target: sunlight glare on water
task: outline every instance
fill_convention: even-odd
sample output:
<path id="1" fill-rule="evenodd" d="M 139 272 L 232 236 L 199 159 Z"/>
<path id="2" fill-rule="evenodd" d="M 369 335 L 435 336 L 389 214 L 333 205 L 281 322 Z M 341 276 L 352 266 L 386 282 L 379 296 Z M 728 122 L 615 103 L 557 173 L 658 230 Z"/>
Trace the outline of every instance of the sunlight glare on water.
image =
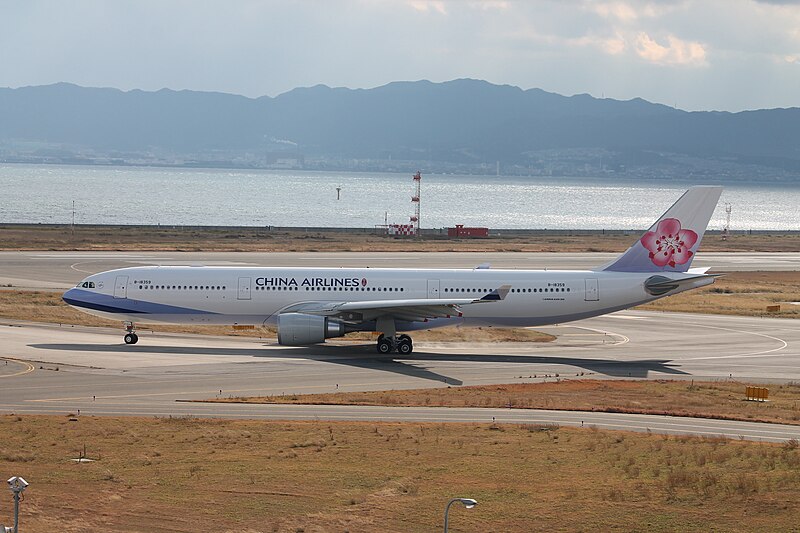
<path id="1" fill-rule="evenodd" d="M 70 223 L 73 199 L 76 207 L 76 224 L 146 224 L 183 225 L 373 227 L 384 223 L 386 212 L 390 223 L 408 223 L 414 208 L 411 202 L 413 185 L 410 174 L 287 171 L 269 171 L 37 165 L 0 165 L 0 223 Z M 661 215 L 692 182 L 641 182 L 611 178 L 541 178 L 423 175 L 421 211 L 422 228 L 438 228 L 459 225 L 517 229 L 645 229 Z M 800 230 L 800 187 L 736 184 L 726 186 L 709 228 L 722 229 L 725 219 L 724 202 L 732 203 L 732 230 Z M 342 187 L 340 201 L 336 199 L 336 187 Z"/>

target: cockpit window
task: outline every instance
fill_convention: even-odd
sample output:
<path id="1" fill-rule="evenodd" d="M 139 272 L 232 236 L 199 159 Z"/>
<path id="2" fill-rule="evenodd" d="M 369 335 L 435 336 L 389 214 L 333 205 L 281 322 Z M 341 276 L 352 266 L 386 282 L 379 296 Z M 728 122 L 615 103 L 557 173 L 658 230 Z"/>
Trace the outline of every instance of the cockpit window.
<path id="1" fill-rule="evenodd" d="M 95 288 L 95 282 L 85 281 L 81 283 L 77 286 L 84 288 Z"/>

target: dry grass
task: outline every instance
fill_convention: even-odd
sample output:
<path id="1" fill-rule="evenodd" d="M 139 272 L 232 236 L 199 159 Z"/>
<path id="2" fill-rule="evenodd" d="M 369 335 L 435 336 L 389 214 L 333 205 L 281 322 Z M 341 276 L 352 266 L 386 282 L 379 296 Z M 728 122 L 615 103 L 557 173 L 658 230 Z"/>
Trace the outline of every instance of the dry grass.
<path id="1" fill-rule="evenodd" d="M 100 318 L 79 311 L 65 304 L 61 298 L 61 293 L 41 291 L 0 290 L 0 317 L 26 321 L 120 328 L 121 323 Z M 417 341 L 454 342 L 549 342 L 555 340 L 555 336 L 527 329 L 458 327 L 415 332 L 413 338 Z M 270 339 L 277 339 L 276 327 L 260 327 L 250 330 L 236 330 L 228 326 L 197 326 L 149 324 L 136 326 L 140 330 L 150 330 L 162 332 L 256 337 Z M 375 337 L 370 333 L 358 333 L 348 335 L 343 339 L 357 342 L 372 341 Z"/>
<path id="2" fill-rule="evenodd" d="M 191 532 L 212 530 L 234 532 L 427 532 L 441 529 L 443 506 L 453 496 L 469 496 L 480 501 L 476 509 L 451 508 L 452 531 L 529 531 L 533 529 L 564 531 L 788 531 L 796 529 L 800 483 L 800 451 L 795 441 L 784 445 L 551 427 L 501 425 L 274 422 L 180 419 L 84 418 L 70 423 L 66 417 L 0 416 L 3 438 L 0 459 L 3 471 L 23 476 L 31 483 L 20 509 L 24 532 Z M 93 463 L 77 464 L 71 461 L 85 447 Z"/>
<path id="3" fill-rule="evenodd" d="M 553 233 L 495 236 L 485 239 L 451 239 L 440 236 L 426 236 L 421 239 L 405 239 L 365 232 L 273 231 L 258 227 L 202 228 L 159 226 L 138 227 L 132 226 L 75 226 L 74 235 L 69 225 L 0 225 L 3 238 L 0 242 L 0 250 L 71 250 L 184 251 L 341 252 L 453 251 L 490 252 L 622 252 L 638 238 L 638 234 L 610 233 L 605 235 L 591 234 L 575 230 L 567 234 Z M 736 234 L 724 242 L 719 235 L 707 235 L 702 246 L 703 251 L 800 251 L 800 234 L 776 232 L 772 234 Z"/>
<path id="4" fill-rule="evenodd" d="M 571 410 L 672 415 L 793 424 L 800 424 L 800 384 L 768 385 L 770 392 L 770 402 L 752 402 L 744 400 L 745 384 L 731 381 L 717 382 L 626 380 L 600 380 L 566 379 L 562 375 L 557 381 L 542 383 L 505 384 L 424 389 L 258 397 L 218 398 L 207 400 L 213 402 L 412 406 L 479 407 Z"/>
<path id="5" fill-rule="evenodd" d="M 639 307 L 639 309 L 668 311 L 757 316 L 776 316 L 790 318 L 800 318 L 800 305 L 793 305 L 787 302 L 800 302 L 800 272 L 791 271 L 787 272 L 734 272 L 718 278 L 713 285 L 700 289 L 683 293 Z M 767 312 L 767 306 L 780 305 L 780 312 Z"/>

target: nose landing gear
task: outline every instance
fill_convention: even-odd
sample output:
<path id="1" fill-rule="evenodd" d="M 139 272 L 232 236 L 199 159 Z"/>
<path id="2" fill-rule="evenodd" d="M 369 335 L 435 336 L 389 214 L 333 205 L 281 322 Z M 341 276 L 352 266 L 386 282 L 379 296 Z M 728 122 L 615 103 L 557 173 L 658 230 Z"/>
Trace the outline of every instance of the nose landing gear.
<path id="1" fill-rule="evenodd" d="M 138 336 L 135 332 L 135 325 L 131 322 L 126 322 L 125 327 L 127 332 L 124 338 L 124 343 L 130 345 L 138 343 Z"/>

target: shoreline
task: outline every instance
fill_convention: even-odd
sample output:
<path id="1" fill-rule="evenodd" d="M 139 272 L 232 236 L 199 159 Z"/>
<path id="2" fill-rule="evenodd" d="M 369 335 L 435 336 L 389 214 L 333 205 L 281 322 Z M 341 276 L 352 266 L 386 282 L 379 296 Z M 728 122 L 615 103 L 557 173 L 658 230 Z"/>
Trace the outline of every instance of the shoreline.
<path id="1" fill-rule="evenodd" d="M 615 230 L 489 229 L 489 237 L 467 238 L 449 238 L 445 228 L 423 229 L 419 237 L 400 237 L 387 235 L 382 227 L 367 228 L 222 226 L 54 224 L 0 224 L 0 251 L 127 251 L 310 252 L 512 252 L 599 252 L 620 253 L 633 244 L 647 230 L 643 229 Z M 732 231 L 724 240 L 721 230 L 707 231 L 701 247 L 703 252 L 800 252 L 800 231 L 766 230 Z"/>

